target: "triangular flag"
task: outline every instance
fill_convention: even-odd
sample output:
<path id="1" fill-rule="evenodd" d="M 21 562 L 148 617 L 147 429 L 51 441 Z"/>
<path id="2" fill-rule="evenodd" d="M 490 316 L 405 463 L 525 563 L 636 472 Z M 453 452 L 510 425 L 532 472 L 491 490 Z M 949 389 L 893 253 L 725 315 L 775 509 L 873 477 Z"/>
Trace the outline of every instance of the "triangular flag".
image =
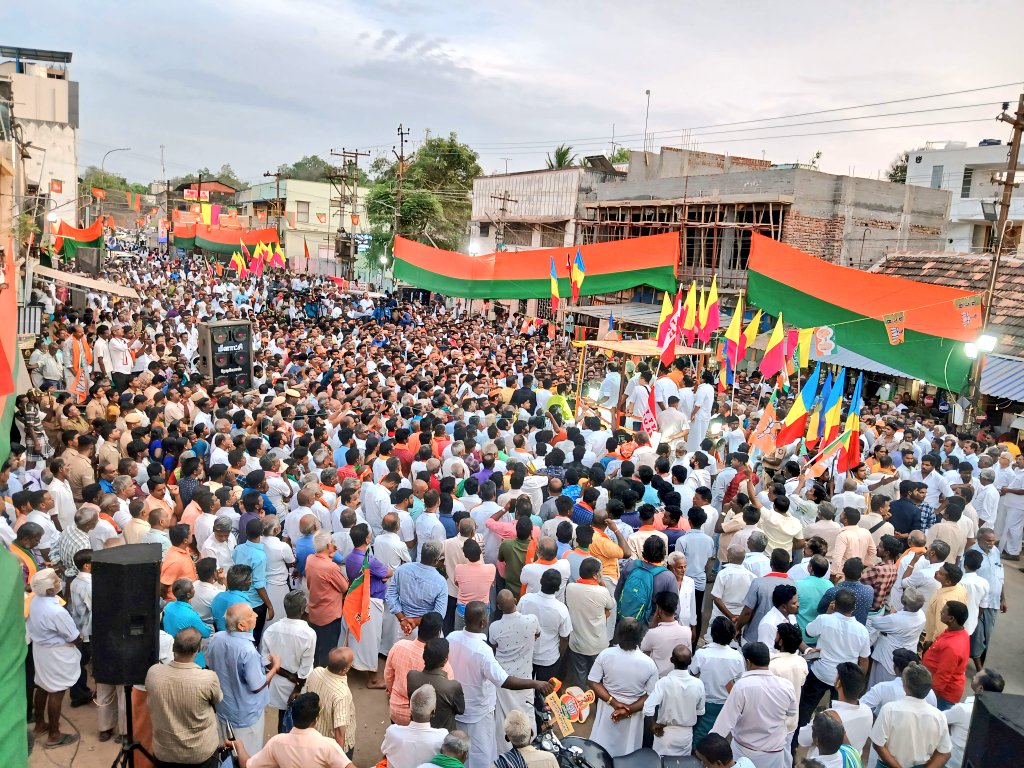
<path id="1" fill-rule="evenodd" d="M 776 375 L 783 367 L 785 363 L 785 339 L 783 319 L 780 311 L 774 330 L 770 338 L 758 369 L 764 377 L 771 377 Z"/>

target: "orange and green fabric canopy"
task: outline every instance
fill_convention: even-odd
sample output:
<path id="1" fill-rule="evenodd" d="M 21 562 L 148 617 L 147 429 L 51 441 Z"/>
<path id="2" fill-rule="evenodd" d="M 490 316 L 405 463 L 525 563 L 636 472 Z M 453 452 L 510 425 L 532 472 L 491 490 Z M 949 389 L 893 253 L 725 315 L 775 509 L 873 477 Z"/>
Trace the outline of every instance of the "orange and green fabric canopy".
<path id="1" fill-rule="evenodd" d="M 602 294 L 644 285 L 672 292 L 676 290 L 676 270 L 679 258 L 679 234 L 672 233 L 589 245 L 510 252 L 506 251 L 475 256 L 439 249 L 400 237 L 396 238 L 394 272 L 396 278 L 416 287 L 453 297 L 503 299 L 547 298 L 551 296 L 551 260 L 554 260 L 561 297 L 571 294 L 569 266 L 579 248 L 587 271 L 582 286 L 583 295 Z"/>
<path id="2" fill-rule="evenodd" d="M 193 225 L 175 225 L 172 243 L 178 248 L 191 249 L 200 248 L 207 252 L 230 254 L 241 249 L 240 242 L 251 248 L 261 243 L 268 244 L 279 244 L 279 233 L 273 228 L 242 230 L 232 228 L 224 229 L 197 223 Z"/>
<path id="3" fill-rule="evenodd" d="M 77 249 L 83 247 L 103 247 L 103 233 L 104 221 L 102 217 L 95 220 L 92 225 L 83 229 L 73 227 L 61 220 L 53 241 L 53 248 L 55 252 L 73 258 Z"/>
<path id="4" fill-rule="evenodd" d="M 748 265 L 748 301 L 774 317 L 781 313 L 786 323 L 802 329 L 828 325 L 834 329 L 833 342 L 863 356 L 953 392 L 962 392 L 966 387 L 972 361 L 965 355 L 964 342 L 976 341 L 980 324 L 964 322 L 955 301 L 977 295 L 970 292 L 836 265 L 764 236 L 753 234 Z M 904 312 L 905 342 L 895 345 L 890 344 L 884 316 Z"/>

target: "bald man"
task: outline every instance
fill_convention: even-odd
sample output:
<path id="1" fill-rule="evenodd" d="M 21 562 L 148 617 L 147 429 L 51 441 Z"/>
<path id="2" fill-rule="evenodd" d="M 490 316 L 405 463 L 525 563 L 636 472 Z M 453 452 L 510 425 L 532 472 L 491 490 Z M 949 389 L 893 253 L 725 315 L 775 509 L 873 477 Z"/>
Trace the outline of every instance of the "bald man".
<path id="1" fill-rule="evenodd" d="M 253 635 L 258 615 L 246 601 L 228 606 L 225 615 L 226 630 L 215 633 L 209 642 L 204 654 L 208 668 L 216 672 L 224 698 L 218 708 L 218 719 L 231 725 L 238 740 L 242 741 L 248 753 L 255 754 L 264 746 L 264 711 L 268 704 L 270 683 L 280 668 L 280 658 L 273 654 L 269 656 L 270 666 L 265 668 L 263 660 L 255 645 Z"/>
<path id="2" fill-rule="evenodd" d="M 356 729 L 356 718 L 353 700 L 348 684 L 347 675 L 352 666 L 354 659 L 353 651 L 347 647 L 336 647 L 328 652 L 327 667 L 316 667 L 306 680 L 305 693 L 315 693 L 320 697 L 321 710 L 315 726 L 319 733 L 335 740 L 351 760 L 354 749 Z"/>
<path id="3" fill-rule="evenodd" d="M 703 682 L 689 673 L 688 669 L 692 659 L 691 649 L 688 645 L 680 644 L 673 649 L 671 656 L 672 670 L 658 680 L 653 692 L 644 704 L 643 713 L 646 717 L 653 717 L 654 748 L 659 755 L 677 757 L 690 755 L 692 750 L 692 730 L 698 719 L 705 711 L 705 690 Z"/>

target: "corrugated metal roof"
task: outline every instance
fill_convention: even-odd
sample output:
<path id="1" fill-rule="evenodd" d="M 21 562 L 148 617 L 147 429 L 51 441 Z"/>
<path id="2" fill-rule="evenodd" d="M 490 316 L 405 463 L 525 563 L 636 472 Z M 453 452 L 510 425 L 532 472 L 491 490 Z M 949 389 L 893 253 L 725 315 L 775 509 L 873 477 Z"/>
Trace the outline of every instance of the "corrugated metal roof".
<path id="1" fill-rule="evenodd" d="M 589 306 L 572 308 L 569 311 L 586 316 L 607 320 L 610 314 L 614 314 L 616 322 L 626 322 L 656 329 L 660 320 L 661 304 L 647 304 L 635 302 L 624 302 L 626 303 Z"/>
<path id="2" fill-rule="evenodd" d="M 988 395 L 1024 403 L 1024 359 L 1015 358 L 996 355 L 987 355 L 981 376 L 980 387 L 982 393 Z"/>
<path id="3" fill-rule="evenodd" d="M 835 354 L 826 356 L 809 355 L 812 361 L 820 361 L 827 364 L 843 366 L 851 369 L 867 371 L 907 379 L 915 379 L 915 376 L 872 360 L 848 349 L 837 345 Z"/>

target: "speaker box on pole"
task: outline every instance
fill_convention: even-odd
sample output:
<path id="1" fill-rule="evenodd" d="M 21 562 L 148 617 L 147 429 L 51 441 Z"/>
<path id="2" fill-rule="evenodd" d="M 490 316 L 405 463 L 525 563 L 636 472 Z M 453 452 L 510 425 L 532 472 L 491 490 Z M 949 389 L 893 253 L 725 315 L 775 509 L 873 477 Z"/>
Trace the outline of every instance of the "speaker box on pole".
<path id="1" fill-rule="evenodd" d="M 987 692 L 976 695 L 964 755 L 963 768 L 991 768 L 995 766 L 1021 765 L 1024 760 L 1024 696 Z"/>
<path id="2" fill-rule="evenodd" d="M 214 379 L 214 387 L 225 385 L 233 391 L 244 391 L 252 388 L 253 372 L 253 333 L 251 324 L 245 321 L 225 320 L 199 324 L 199 338 L 200 372 Z"/>
<path id="3" fill-rule="evenodd" d="M 159 544 L 135 544 L 109 548 L 95 552 L 92 560 L 93 598 L 93 633 L 91 641 L 93 672 L 97 682 L 113 685 L 143 685 L 148 668 L 158 661 L 159 637 L 159 579 L 161 563 L 161 548 Z"/>

